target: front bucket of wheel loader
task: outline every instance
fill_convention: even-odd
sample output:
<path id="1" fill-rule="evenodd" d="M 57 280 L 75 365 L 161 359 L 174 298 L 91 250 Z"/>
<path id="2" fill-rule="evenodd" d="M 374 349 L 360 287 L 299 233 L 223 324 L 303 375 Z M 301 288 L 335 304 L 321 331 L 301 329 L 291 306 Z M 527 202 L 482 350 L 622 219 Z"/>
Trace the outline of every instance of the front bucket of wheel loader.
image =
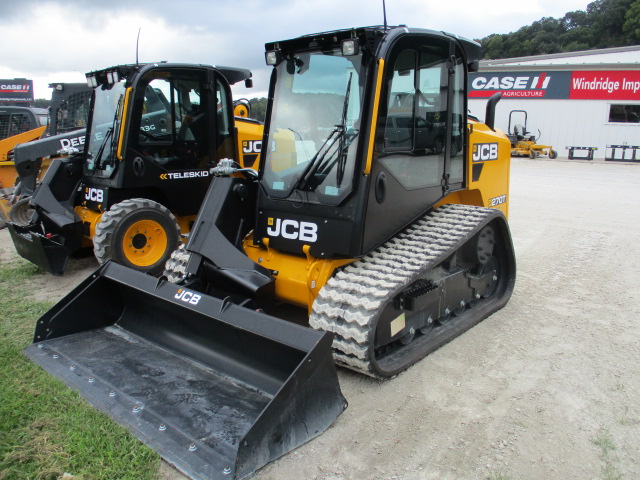
<path id="1" fill-rule="evenodd" d="M 79 247 L 79 242 L 75 239 L 82 238 L 81 230 L 75 224 L 66 238 L 62 235 L 52 236 L 48 237 L 38 231 L 39 225 L 21 226 L 9 221 L 8 226 L 15 248 L 18 254 L 27 260 L 53 275 L 62 275 L 66 268 L 67 263 L 70 257 Z"/>
<path id="2" fill-rule="evenodd" d="M 347 407 L 341 393 L 331 353 L 332 336 L 166 282 L 109 261 L 99 269 L 38 320 L 33 344 L 24 351 L 32 360 L 82 394 L 90 403 L 130 429 L 139 439 L 157 451 L 170 463 L 194 479 L 239 479 L 323 432 Z"/>

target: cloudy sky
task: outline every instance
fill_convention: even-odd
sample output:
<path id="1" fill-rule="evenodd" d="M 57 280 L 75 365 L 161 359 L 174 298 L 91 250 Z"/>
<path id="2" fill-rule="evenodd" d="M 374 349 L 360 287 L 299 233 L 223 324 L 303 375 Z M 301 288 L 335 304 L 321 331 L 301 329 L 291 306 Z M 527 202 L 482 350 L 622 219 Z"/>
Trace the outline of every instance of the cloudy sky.
<path id="1" fill-rule="evenodd" d="M 266 42 L 290 38 L 305 34 L 350 27 L 383 24 L 382 0 L 56 0 L 0 0 L 0 14 L 4 42 L 0 42 L 0 79 L 25 78 L 34 80 L 35 98 L 50 98 L 49 82 L 85 82 L 84 72 L 119 64 L 134 63 L 136 59 L 136 39 L 140 28 L 139 62 L 163 61 L 213 64 L 250 68 L 254 75 L 254 89 L 246 91 L 244 87 L 234 86 L 234 97 L 264 96 L 267 88 L 269 71 L 264 64 L 263 49 Z M 481 38 L 493 33 L 508 33 L 543 17 L 562 17 L 567 11 L 586 10 L 589 0 L 528 0 L 524 3 L 507 0 L 480 2 L 472 0 L 386 0 L 388 24 L 443 30 L 470 38 Z"/>

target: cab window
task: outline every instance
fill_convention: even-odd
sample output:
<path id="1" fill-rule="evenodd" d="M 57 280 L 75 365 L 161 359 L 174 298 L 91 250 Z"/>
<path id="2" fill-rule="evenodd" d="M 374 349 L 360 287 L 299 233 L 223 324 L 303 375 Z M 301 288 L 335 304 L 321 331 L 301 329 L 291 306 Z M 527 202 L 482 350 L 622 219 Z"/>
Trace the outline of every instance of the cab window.
<path id="1" fill-rule="evenodd" d="M 144 89 L 142 107 L 137 113 L 139 128 L 137 143 L 138 147 L 146 157 L 169 170 L 204 168 L 208 159 L 210 140 L 209 130 L 211 121 L 205 99 L 203 76 L 197 73 L 168 73 L 160 71 L 150 73 Z"/>
<path id="2" fill-rule="evenodd" d="M 443 39 L 431 39 L 427 45 L 413 38 L 399 40 L 390 55 L 386 73 L 388 86 L 381 109 L 377 147 L 380 160 L 389 172 L 407 189 L 414 189 L 441 186 L 446 166 L 445 162 L 446 148 L 450 144 L 448 155 L 452 160 L 449 166 L 451 181 L 462 181 L 463 175 L 462 149 L 464 94 L 464 67 L 460 61 L 454 65 L 455 73 L 451 76 L 451 43 Z M 450 107 L 453 111 L 452 117 L 447 116 Z M 447 123 L 453 118 L 452 129 Z"/>

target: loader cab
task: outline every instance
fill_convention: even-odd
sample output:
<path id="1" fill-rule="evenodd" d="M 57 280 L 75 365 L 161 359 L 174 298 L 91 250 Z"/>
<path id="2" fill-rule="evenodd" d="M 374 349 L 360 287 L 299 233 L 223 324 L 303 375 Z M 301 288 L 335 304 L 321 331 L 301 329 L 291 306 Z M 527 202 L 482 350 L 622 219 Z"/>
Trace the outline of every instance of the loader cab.
<path id="1" fill-rule="evenodd" d="M 256 240 L 260 244 L 266 237 L 273 248 L 300 254 L 307 244 L 311 255 L 322 258 L 359 257 L 382 243 L 428 210 L 446 195 L 466 187 L 466 82 L 468 65 L 479 57 L 480 49 L 476 43 L 439 32 L 401 27 L 388 29 L 369 27 L 314 35 L 266 45 L 268 62 L 273 65 L 265 142 L 264 160 L 262 164 L 259 209 L 265 217 L 258 220 Z M 286 143 L 296 145 L 290 154 Z M 282 151 L 287 153 L 288 162 L 283 160 Z"/>
<path id="2" fill-rule="evenodd" d="M 52 88 L 50 114 L 49 134 L 52 136 L 86 128 L 91 96 L 93 89 L 84 83 L 53 83 L 48 86 Z"/>
<path id="3" fill-rule="evenodd" d="M 135 189 L 146 197 L 160 202 L 177 215 L 192 215 L 196 212 L 210 182 L 209 168 L 222 158 L 237 158 L 233 126 L 233 113 L 229 83 L 222 72 L 212 67 L 162 63 L 136 66 L 122 66 L 88 74 L 89 81 L 95 84 L 86 148 L 85 175 L 91 177 L 96 188 L 110 189 L 105 208 L 129 196 L 128 190 Z"/>
<path id="4" fill-rule="evenodd" d="M 48 113 L 46 109 L 14 106 L 0 106 L 0 140 L 1 140 L 41 127 L 48 125 Z"/>

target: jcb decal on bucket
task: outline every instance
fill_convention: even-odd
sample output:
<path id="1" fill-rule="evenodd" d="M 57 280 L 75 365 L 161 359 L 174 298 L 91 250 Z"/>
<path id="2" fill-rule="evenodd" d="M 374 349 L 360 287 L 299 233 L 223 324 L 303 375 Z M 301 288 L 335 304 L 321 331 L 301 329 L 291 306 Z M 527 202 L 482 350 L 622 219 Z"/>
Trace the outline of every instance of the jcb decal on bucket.
<path id="1" fill-rule="evenodd" d="M 181 300 L 186 303 L 191 303 L 189 304 L 197 305 L 201 299 L 201 295 L 195 293 L 184 289 L 179 289 L 175 295 L 174 298 Z"/>

